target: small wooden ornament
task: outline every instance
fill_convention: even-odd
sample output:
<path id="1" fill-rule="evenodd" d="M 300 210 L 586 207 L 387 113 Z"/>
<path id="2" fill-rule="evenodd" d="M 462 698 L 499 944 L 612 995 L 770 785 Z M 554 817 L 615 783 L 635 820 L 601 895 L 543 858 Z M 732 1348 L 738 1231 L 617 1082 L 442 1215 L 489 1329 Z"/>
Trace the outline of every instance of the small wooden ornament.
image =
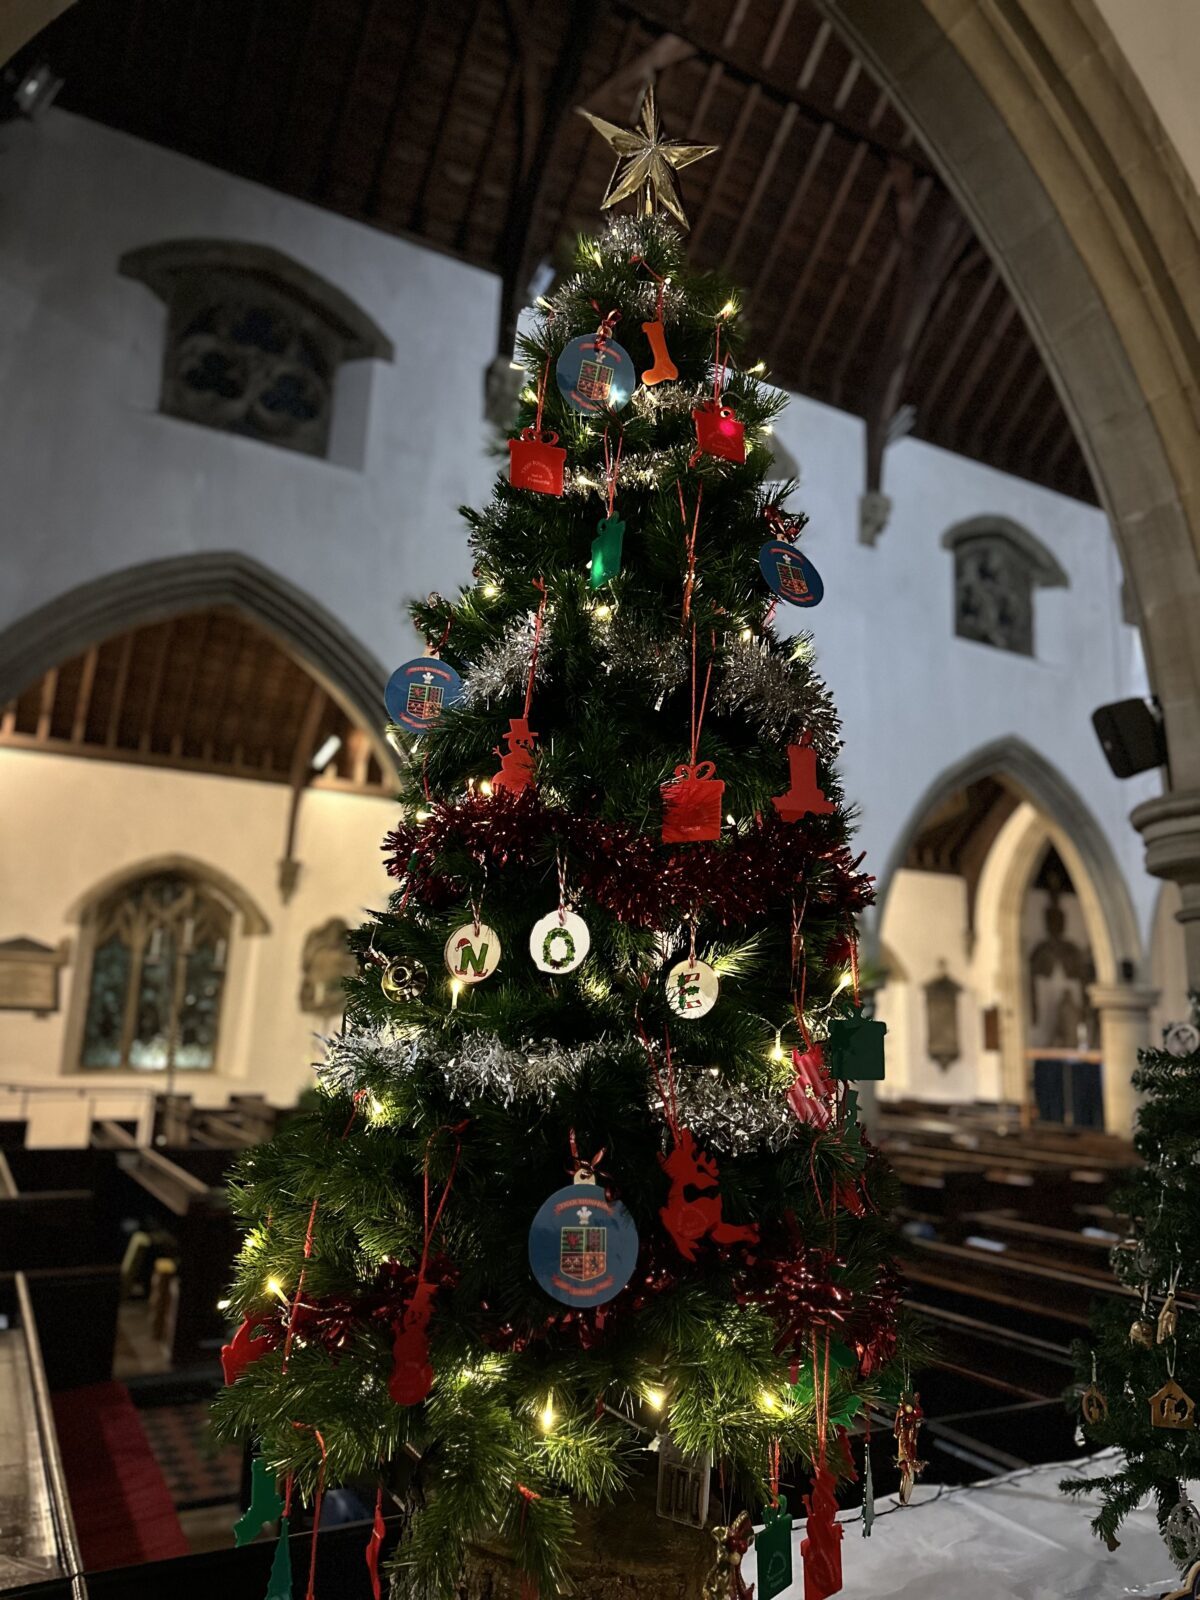
<path id="1" fill-rule="evenodd" d="M 1084 1422 L 1092 1427 L 1106 1420 L 1108 1415 L 1108 1407 L 1106 1399 L 1094 1381 L 1086 1387 L 1081 1396 L 1081 1412 Z"/>
<path id="2" fill-rule="evenodd" d="M 451 976 L 466 984 L 484 981 L 494 973 L 500 963 L 502 952 L 500 940 L 494 930 L 482 923 L 467 922 L 455 929 L 448 938 L 444 950 L 444 959 Z"/>
<path id="3" fill-rule="evenodd" d="M 669 970 L 666 980 L 667 1003 L 674 1015 L 684 1020 L 697 1020 L 713 1009 L 719 996 L 720 986 L 719 975 L 712 966 L 701 960 L 690 957 L 677 963 Z"/>
<path id="4" fill-rule="evenodd" d="M 1161 1600 L 1200 1600 L 1200 1561 L 1196 1561 L 1189 1569 L 1184 1579 L 1182 1586 L 1163 1596 Z"/>
<path id="5" fill-rule="evenodd" d="M 1145 1317 L 1138 1317 L 1131 1326 L 1129 1334 L 1129 1342 L 1137 1348 L 1148 1349 L 1153 1347 L 1155 1341 L 1156 1329 L 1155 1324 Z"/>
<path id="6" fill-rule="evenodd" d="M 1174 1379 L 1169 1380 L 1149 1398 L 1153 1427 L 1174 1430 L 1188 1430 L 1195 1426 L 1194 1416 L 1195 1405 L 1192 1400 Z"/>
<path id="7" fill-rule="evenodd" d="M 1171 1291 L 1158 1315 L 1156 1333 L 1157 1343 L 1162 1344 L 1175 1337 L 1177 1332 L 1178 1316 L 1175 1293 Z"/>

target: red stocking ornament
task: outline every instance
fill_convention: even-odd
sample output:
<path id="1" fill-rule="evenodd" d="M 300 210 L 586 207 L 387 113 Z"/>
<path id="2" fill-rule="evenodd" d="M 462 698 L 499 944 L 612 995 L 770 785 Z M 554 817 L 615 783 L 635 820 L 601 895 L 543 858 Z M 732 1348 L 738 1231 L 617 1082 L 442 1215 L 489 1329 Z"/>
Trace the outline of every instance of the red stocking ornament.
<path id="1" fill-rule="evenodd" d="M 718 1188 L 719 1172 L 714 1158 L 700 1150 L 688 1128 L 675 1129 L 673 1148 L 669 1154 L 659 1156 L 660 1163 L 671 1180 L 671 1188 L 666 1205 L 659 1210 L 663 1225 L 684 1257 L 690 1261 L 696 1260 L 696 1245 L 707 1237 L 717 1244 L 757 1244 L 759 1235 L 758 1225 L 736 1225 L 723 1220 L 723 1201 Z"/>

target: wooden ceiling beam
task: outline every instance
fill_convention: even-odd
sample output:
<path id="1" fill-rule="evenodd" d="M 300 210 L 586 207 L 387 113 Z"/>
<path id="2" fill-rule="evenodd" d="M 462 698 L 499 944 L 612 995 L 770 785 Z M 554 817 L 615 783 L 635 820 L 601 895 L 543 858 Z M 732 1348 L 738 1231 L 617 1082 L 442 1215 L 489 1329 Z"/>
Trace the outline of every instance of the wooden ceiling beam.
<path id="1" fill-rule="evenodd" d="M 819 94 L 810 84 L 802 88 L 790 82 L 747 50 L 735 50 L 710 28 L 711 9 L 692 6 L 681 26 L 671 0 L 608 0 L 616 11 L 636 18 L 657 32 L 675 32 L 694 46 L 701 56 L 722 68 L 725 75 L 745 86 L 758 84 L 766 98 L 778 105 L 795 104 L 799 114 L 817 128 L 828 122 L 839 136 L 866 144 L 872 155 L 884 162 L 891 156 L 903 155 L 917 171 L 940 182 L 934 169 L 920 152 L 885 137 L 832 100 Z"/>
<path id="2" fill-rule="evenodd" d="M 177 725 L 172 731 L 170 743 L 172 754 L 176 756 L 181 754 L 191 712 L 195 698 L 197 681 L 205 661 L 211 635 L 214 612 L 205 612 L 199 628 L 197 638 L 191 649 L 191 660 Z"/>
<path id="3" fill-rule="evenodd" d="M 721 151 L 716 169 L 710 176 L 709 186 L 699 213 L 691 230 L 691 247 L 696 249 L 714 214 L 727 175 L 733 167 L 742 143 L 758 105 L 761 91 L 756 84 L 744 94 L 734 126 Z M 750 205 L 739 207 L 744 215 L 750 211 Z"/>
<path id="4" fill-rule="evenodd" d="M 1032 361 L 1040 366 L 1040 358 L 1030 340 L 1019 339 L 1002 371 L 992 379 L 990 395 L 977 411 L 967 445 L 968 453 L 977 457 L 983 449 L 983 443 L 994 420 L 1005 404 L 1023 366 Z"/>
<path id="5" fill-rule="evenodd" d="M 940 362 L 922 397 L 922 415 L 927 418 L 933 416 L 943 388 L 956 368 L 963 350 L 999 280 L 995 266 L 989 266 L 976 295 L 959 321 L 953 335 L 946 345 Z"/>
<path id="6" fill-rule="evenodd" d="M 72 740 L 80 743 L 84 738 L 94 686 L 99 656 L 99 646 L 93 646 L 85 655 L 77 694 L 72 726 Z"/>
<path id="7" fill-rule="evenodd" d="M 790 334 L 792 321 L 802 303 L 825 247 L 839 219 L 847 199 L 852 190 L 867 153 L 866 145 L 859 143 L 850 154 L 832 201 L 826 210 L 816 237 L 808 252 L 803 266 L 795 281 L 782 315 L 776 323 L 774 339 L 768 349 L 768 366 L 774 364 L 779 351 Z"/>
<path id="8" fill-rule="evenodd" d="M 1050 381 L 1043 365 L 1039 360 L 1026 386 L 1003 427 L 994 438 L 992 459 L 1006 460 L 1009 446 L 1023 423 L 1027 413 L 1044 388 L 1050 387 Z"/>
<path id="9" fill-rule="evenodd" d="M 116 749 L 136 634 L 131 631 L 125 634 L 121 641 L 116 674 L 109 710 L 105 741 L 105 747 L 110 751 Z"/>
<path id="10" fill-rule="evenodd" d="M 467 23 L 455 46 L 453 71 L 443 99 L 435 137 L 425 163 L 420 184 L 411 209 L 408 226 L 417 233 L 424 233 L 426 225 L 426 206 L 431 186 L 436 182 L 449 131 L 458 109 L 459 87 L 468 58 L 484 0 L 473 0 L 468 13 Z"/>
<path id="11" fill-rule="evenodd" d="M 737 223 L 721 264 L 722 272 L 732 273 L 747 232 L 758 215 L 763 196 L 793 129 L 797 116 L 796 107 L 790 106 L 784 108 L 776 125 L 770 145 L 759 165 L 750 195 L 740 212 Z"/>
<path id="12" fill-rule="evenodd" d="M 142 725 L 139 737 L 139 750 L 144 753 L 152 749 L 155 716 L 165 677 L 170 648 L 175 632 L 174 620 L 159 624 L 159 637 L 150 676 L 148 690 L 142 713 Z"/>
<path id="13" fill-rule="evenodd" d="M 956 376 L 954 396 L 939 424 L 950 434 L 954 434 L 968 405 L 974 402 L 979 385 L 990 368 L 1001 341 L 1016 314 L 1016 303 L 1011 297 L 1007 297 L 990 324 L 965 371 Z"/>
<path id="14" fill-rule="evenodd" d="M 535 142 L 523 161 L 524 171 L 515 174 L 498 251 L 497 264 L 502 275 L 497 346 L 498 357 L 511 357 L 517 321 L 537 252 L 533 229 L 557 134 L 573 103 L 595 28 L 600 20 L 599 8 L 585 0 L 565 0 L 565 17 L 559 50 L 541 95 L 542 108 Z"/>
<path id="15" fill-rule="evenodd" d="M 321 158 L 314 184 L 316 194 L 321 197 L 328 193 L 333 177 L 335 157 L 351 107 L 354 102 L 357 84 L 368 55 L 368 46 L 379 9 L 380 0 L 361 0 L 359 18 L 352 63 L 341 81 L 340 92 L 323 145 Z"/>
<path id="16" fill-rule="evenodd" d="M 413 23 L 404 55 L 405 70 L 397 74 L 393 96 L 363 201 L 363 212 L 368 218 L 379 219 L 384 181 L 406 116 L 410 109 L 411 80 L 421 56 L 426 27 L 433 9 L 432 0 L 414 0 Z"/>
<path id="17" fill-rule="evenodd" d="M 42 680 L 36 738 L 37 744 L 45 744 L 50 736 L 54 707 L 57 691 L 59 676 L 58 667 L 54 667 L 47 672 Z"/>
<path id="18" fill-rule="evenodd" d="M 621 66 L 588 93 L 586 103 L 588 110 L 612 120 L 625 114 L 624 98 L 640 94 L 646 84 L 671 67 L 693 58 L 697 53 L 696 47 L 673 33 L 667 32 L 655 38 L 631 60 Z"/>
<path id="19" fill-rule="evenodd" d="M 898 160 L 892 162 L 892 193 L 895 202 L 900 252 L 895 290 L 888 321 L 866 389 L 866 490 L 877 494 L 882 488 L 884 453 L 900 407 L 913 356 L 949 272 L 971 236 L 968 224 L 948 192 L 937 195 L 929 225 L 919 241 L 915 229 L 917 212 L 913 174 L 906 164 Z"/>
<path id="20" fill-rule="evenodd" d="M 791 234 L 833 135 L 832 125 L 826 124 L 817 134 L 780 222 L 763 257 L 751 294 L 751 299 L 756 303 L 765 297 L 766 286 L 779 254 Z"/>

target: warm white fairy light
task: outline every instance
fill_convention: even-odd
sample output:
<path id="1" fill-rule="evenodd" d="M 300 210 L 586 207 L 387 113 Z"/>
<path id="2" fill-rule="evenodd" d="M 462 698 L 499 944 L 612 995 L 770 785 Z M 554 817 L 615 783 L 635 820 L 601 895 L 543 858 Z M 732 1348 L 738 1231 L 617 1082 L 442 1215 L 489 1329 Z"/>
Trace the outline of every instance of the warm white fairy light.
<path id="1" fill-rule="evenodd" d="M 490 599 L 496 597 L 500 591 L 498 585 L 493 582 L 488 582 L 483 585 L 482 590 L 483 597 Z"/>
<path id="2" fill-rule="evenodd" d="M 661 1411 L 666 1404 L 666 1391 L 654 1386 L 645 1388 L 644 1395 L 645 1402 L 654 1410 Z"/>
<path id="3" fill-rule="evenodd" d="M 547 1396 L 544 1408 L 541 1413 L 540 1420 L 543 1431 L 549 1432 L 553 1429 L 556 1418 L 553 1402 L 553 1393 Z"/>
<path id="4" fill-rule="evenodd" d="M 452 978 L 450 986 L 452 1001 L 452 1009 L 457 1009 L 459 1000 L 464 987 L 463 981 L 458 978 Z"/>
<path id="5" fill-rule="evenodd" d="M 763 1409 L 769 1411 L 773 1411 L 777 1408 L 779 1403 L 778 1398 L 775 1394 L 764 1388 L 760 1393 L 759 1398 L 759 1402 Z"/>
<path id="6" fill-rule="evenodd" d="M 289 1304 L 288 1298 L 284 1291 L 282 1286 L 278 1279 L 272 1276 L 268 1278 L 265 1286 L 266 1292 L 280 1300 L 285 1306 Z"/>
<path id="7" fill-rule="evenodd" d="M 424 823 L 429 820 L 432 814 L 429 809 L 423 807 L 417 809 L 415 813 L 415 820 L 419 823 Z"/>
<path id="8" fill-rule="evenodd" d="M 489 779 L 485 778 L 480 780 L 479 785 L 479 793 L 486 797 L 490 797 L 493 793 L 493 784 Z"/>
<path id="9" fill-rule="evenodd" d="M 770 1060 L 777 1062 L 782 1062 L 785 1058 L 785 1052 L 782 1044 L 781 1035 L 781 1030 L 777 1030 L 774 1045 L 771 1051 Z"/>
<path id="10" fill-rule="evenodd" d="M 853 983 L 853 974 L 851 970 L 847 970 L 841 976 L 835 989 L 835 993 L 840 993 Z"/>

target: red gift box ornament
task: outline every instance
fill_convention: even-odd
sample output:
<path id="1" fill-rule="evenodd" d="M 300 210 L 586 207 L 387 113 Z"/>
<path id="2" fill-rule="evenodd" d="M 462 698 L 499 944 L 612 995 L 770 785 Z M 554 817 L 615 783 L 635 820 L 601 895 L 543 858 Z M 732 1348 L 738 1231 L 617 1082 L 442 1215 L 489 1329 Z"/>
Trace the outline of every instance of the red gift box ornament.
<path id="1" fill-rule="evenodd" d="M 789 1105 L 798 1119 L 821 1129 L 827 1128 L 833 1120 L 833 1100 L 836 1093 L 836 1084 L 826 1069 L 821 1044 L 815 1044 L 803 1054 L 796 1050 L 791 1053 L 796 1077 L 786 1096 Z"/>
<path id="2" fill-rule="evenodd" d="M 784 823 L 792 823 L 809 814 L 827 815 L 835 811 L 835 804 L 828 800 L 817 782 L 816 753 L 811 744 L 811 734 L 806 733 L 800 745 L 789 745 L 788 751 L 790 775 L 789 790 L 784 794 L 773 798 L 772 802 Z"/>
<path id="3" fill-rule="evenodd" d="M 746 457 L 743 427 L 729 406 L 710 401 L 704 406 L 695 408 L 692 412 L 697 434 L 698 448 L 701 453 L 737 463 L 743 463 Z"/>
<path id="4" fill-rule="evenodd" d="M 673 780 L 660 786 L 663 805 L 662 841 L 666 843 L 717 840 L 721 832 L 724 782 L 715 777 L 715 767 L 711 759 L 677 766 Z"/>
<path id="5" fill-rule="evenodd" d="M 510 467 L 510 481 L 513 486 L 555 496 L 563 496 L 563 480 L 566 450 L 557 444 L 558 435 L 552 431 L 540 432 L 532 426 L 525 428 L 518 439 L 509 439 Z"/>

